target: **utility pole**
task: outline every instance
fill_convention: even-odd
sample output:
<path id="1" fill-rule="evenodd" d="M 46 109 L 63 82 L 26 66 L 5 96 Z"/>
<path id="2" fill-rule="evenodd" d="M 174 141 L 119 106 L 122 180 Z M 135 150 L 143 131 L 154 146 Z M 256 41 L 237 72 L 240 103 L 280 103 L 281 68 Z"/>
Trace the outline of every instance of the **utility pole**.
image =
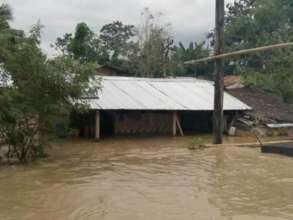
<path id="1" fill-rule="evenodd" d="M 214 141 L 213 139 L 214 144 L 223 144 L 223 132 L 224 124 L 223 105 L 224 83 L 223 74 L 224 76 L 224 59 L 220 58 L 215 60 L 215 85 L 214 104 L 213 127 Z M 215 41 L 215 54 L 216 56 L 224 53 L 224 26 L 225 4 L 225 0 L 216 0 L 216 18 Z"/>
<path id="2" fill-rule="evenodd" d="M 214 144 L 223 144 L 223 129 L 224 125 L 223 112 L 223 105 L 224 83 L 223 77 L 224 73 L 224 59 L 238 56 L 246 54 L 246 55 L 256 53 L 278 49 L 293 47 L 293 42 L 287 42 L 259 47 L 247 49 L 226 53 L 224 53 L 224 30 L 225 0 L 216 0 L 216 19 L 215 42 L 215 51 L 214 56 L 212 56 L 195 60 L 192 60 L 184 62 L 185 65 L 189 65 L 201 63 L 211 61 L 215 61 L 215 80 L 214 109 L 213 122 Z"/>

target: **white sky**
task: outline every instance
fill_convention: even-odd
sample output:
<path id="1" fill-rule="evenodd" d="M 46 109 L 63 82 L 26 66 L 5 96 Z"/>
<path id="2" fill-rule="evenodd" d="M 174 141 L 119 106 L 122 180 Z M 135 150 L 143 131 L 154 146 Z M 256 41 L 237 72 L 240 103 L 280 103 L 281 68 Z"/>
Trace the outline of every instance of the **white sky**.
<path id="1" fill-rule="evenodd" d="M 102 26 L 115 20 L 121 20 L 123 23 L 137 25 L 140 20 L 140 14 L 145 7 L 149 7 L 154 13 L 160 11 L 164 13 L 164 19 L 172 24 L 172 30 L 176 41 L 181 41 L 185 43 L 190 41 L 203 40 L 208 32 L 213 28 L 214 22 L 215 0 L 0 0 L 1 3 L 8 3 L 13 9 L 14 18 L 12 26 L 26 31 L 40 19 L 41 23 L 45 26 L 42 37 L 42 48 L 50 55 L 54 55 L 54 51 L 49 45 L 54 42 L 56 38 L 67 32 L 73 32 L 76 24 L 80 22 L 85 22 L 97 33 Z M 235 1 L 233 0 L 226 0 L 226 3 Z"/>

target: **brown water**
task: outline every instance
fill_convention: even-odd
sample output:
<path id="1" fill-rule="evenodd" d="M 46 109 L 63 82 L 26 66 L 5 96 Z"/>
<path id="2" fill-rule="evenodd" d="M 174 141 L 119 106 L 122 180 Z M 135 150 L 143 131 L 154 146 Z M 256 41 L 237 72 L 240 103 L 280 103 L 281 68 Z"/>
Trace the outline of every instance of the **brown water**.
<path id="1" fill-rule="evenodd" d="M 184 138 L 175 139 L 169 138 L 157 138 L 153 139 L 137 139 L 129 140 L 125 139 L 107 140 L 97 143 L 81 141 L 73 141 L 56 145 L 52 150 L 50 158 L 25 167 L 21 166 L 5 167 L 0 168 L 0 219 L 10 219 L 63 220 L 67 219 L 146 220 L 189 220 L 193 219 L 206 220 L 238 220 L 259 219 L 264 220 L 293 219 L 293 159 L 274 155 L 263 155 L 255 148 L 220 147 L 191 151 L 186 148 L 188 141 Z"/>

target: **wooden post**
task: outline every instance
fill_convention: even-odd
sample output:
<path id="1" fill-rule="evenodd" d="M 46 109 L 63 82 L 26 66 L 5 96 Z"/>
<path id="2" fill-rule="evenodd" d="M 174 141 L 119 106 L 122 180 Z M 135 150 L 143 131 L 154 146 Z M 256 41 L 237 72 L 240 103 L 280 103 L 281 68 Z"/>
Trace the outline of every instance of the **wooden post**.
<path id="1" fill-rule="evenodd" d="M 177 129 L 177 125 L 176 121 L 177 115 L 176 117 L 176 113 L 174 110 L 172 120 L 172 132 L 173 136 L 176 136 L 177 132 L 176 134 Z"/>
<path id="2" fill-rule="evenodd" d="M 96 112 L 95 121 L 95 140 L 97 140 L 97 142 L 100 138 L 100 111 L 97 110 Z"/>
<path id="3" fill-rule="evenodd" d="M 214 106 L 213 125 L 214 141 L 213 139 L 214 144 L 223 144 L 223 100 L 224 84 L 223 80 L 224 70 L 224 60 L 220 58 L 215 60 L 215 83 Z M 224 53 L 224 19 L 225 9 L 224 5 L 225 1 L 223 0 L 216 0 L 216 20 L 215 43 L 215 55 L 219 55 Z"/>
<path id="4" fill-rule="evenodd" d="M 184 136 L 184 134 L 179 118 L 177 113 L 176 116 L 176 123 L 181 136 Z"/>

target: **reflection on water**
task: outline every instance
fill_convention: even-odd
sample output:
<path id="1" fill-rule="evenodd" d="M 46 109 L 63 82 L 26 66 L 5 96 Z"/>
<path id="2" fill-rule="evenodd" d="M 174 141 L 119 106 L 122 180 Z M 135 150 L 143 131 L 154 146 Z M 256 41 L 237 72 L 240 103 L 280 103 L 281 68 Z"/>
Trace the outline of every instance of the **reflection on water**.
<path id="1" fill-rule="evenodd" d="M 263 220 L 288 219 L 293 219 L 293 159 L 285 157 L 261 154 L 258 149 L 251 148 L 223 147 L 191 151 L 186 148 L 187 138 L 149 138 L 128 140 L 124 139 L 106 140 L 99 143 L 80 141 L 74 141 L 58 144 L 53 148 L 50 158 L 25 167 L 17 166 L 0 168 L 0 219 L 26 219 L 61 220 L 65 219 L 148 220 L 176 219 L 181 220 L 197 219 L 204 220 L 238 220 L 259 219 Z"/>

